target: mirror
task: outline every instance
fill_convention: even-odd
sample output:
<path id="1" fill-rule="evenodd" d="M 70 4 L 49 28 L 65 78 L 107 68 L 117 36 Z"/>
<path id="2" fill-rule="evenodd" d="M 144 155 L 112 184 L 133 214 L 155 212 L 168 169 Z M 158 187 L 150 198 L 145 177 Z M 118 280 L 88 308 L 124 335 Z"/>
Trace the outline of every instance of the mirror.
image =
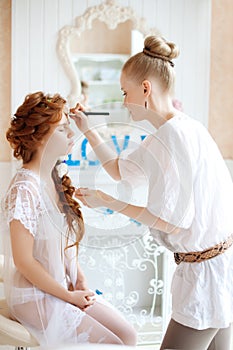
<path id="1" fill-rule="evenodd" d="M 121 67 L 125 60 L 131 55 L 142 50 L 144 37 L 153 33 L 157 32 L 157 29 L 148 29 L 144 18 L 138 18 L 132 7 L 120 7 L 115 0 L 108 0 L 97 6 L 89 7 L 83 15 L 76 18 L 75 22 L 75 26 L 65 26 L 60 30 L 57 45 L 57 49 L 59 58 L 71 84 L 71 89 L 67 100 L 72 107 L 77 101 L 85 98 L 85 89 L 88 89 L 89 103 L 96 106 L 103 104 L 110 109 L 112 103 L 122 100 L 119 82 L 119 78 Z"/>

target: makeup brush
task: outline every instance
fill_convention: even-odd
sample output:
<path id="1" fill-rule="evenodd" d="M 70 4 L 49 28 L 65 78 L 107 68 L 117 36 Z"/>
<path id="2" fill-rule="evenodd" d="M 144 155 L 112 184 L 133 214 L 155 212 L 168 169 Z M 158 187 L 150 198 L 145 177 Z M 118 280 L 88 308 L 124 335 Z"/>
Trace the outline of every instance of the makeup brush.
<path id="1" fill-rule="evenodd" d="M 109 116 L 110 113 L 108 112 L 95 112 L 81 111 L 83 113 L 87 116 L 90 116 L 88 115 L 93 116 L 98 115 Z M 69 113 L 69 116 L 75 116 L 77 115 L 73 113 Z"/>

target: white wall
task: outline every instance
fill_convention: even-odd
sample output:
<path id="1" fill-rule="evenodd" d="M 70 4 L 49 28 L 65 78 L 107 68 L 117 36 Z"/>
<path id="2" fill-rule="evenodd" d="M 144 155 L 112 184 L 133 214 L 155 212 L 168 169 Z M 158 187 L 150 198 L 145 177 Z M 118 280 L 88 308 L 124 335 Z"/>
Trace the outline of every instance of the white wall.
<path id="1" fill-rule="evenodd" d="M 102 0 L 12 0 L 12 7 L 12 92 L 12 106 L 13 112 L 27 93 L 39 90 L 52 93 L 59 92 L 65 97 L 69 95 L 70 86 L 69 82 L 58 59 L 56 51 L 56 43 L 59 30 L 66 25 L 74 25 L 76 17 L 84 13 L 88 6 L 92 6 L 100 4 Z M 149 28 L 156 28 L 168 39 L 174 41 L 179 45 L 181 52 L 180 58 L 176 61 L 177 81 L 176 97 L 182 101 L 185 111 L 195 118 L 201 120 L 206 126 L 208 119 L 209 71 L 211 0 L 118 0 L 119 5 L 132 7 L 139 17 L 145 17 Z"/>
<path id="2" fill-rule="evenodd" d="M 10 162 L 0 162 L 0 171 L 1 177 L 0 196 L 0 212 L 1 210 L 1 201 L 4 194 L 9 184 L 10 180 L 12 176 L 12 167 Z M 2 244 L 1 229 L 0 232 L 0 255 L 2 252 Z M 1 296 L 1 288 L 0 289 L 0 298 Z M 1 284 L 0 286 L 1 287 Z"/>

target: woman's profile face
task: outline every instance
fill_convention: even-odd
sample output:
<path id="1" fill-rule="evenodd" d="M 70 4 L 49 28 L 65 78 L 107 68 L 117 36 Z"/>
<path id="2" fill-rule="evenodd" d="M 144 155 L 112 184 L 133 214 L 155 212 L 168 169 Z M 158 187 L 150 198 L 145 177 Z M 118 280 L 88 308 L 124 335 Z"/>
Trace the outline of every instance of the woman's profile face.
<path id="1" fill-rule="evenodd" d="M 51 126 L 51 129 L 44 147 L 44 152 L 45 152 L 50 155 L 52 159 L 57 159 L 61 156 L 63 156 L 69 154 L 74 144 L 74 140 L 73 139 L 74 133 L 70 127 L 70 122 L 66 115 L 63 113 L 61 120 L 56 124 Z"/>
<path id="2" fill-rule="evenodd" d="M 124 106 L 128 109 L 133 120 L 137 121 L 142 120 L 146 118 L 145 113 L 145 97 L 143 84 L 139 84 L 136 82 L 128 78 L 126 73 L 122 72 L 120 80 L 121 88 L 124 99 L 123 104 L 124 102 Z"/>

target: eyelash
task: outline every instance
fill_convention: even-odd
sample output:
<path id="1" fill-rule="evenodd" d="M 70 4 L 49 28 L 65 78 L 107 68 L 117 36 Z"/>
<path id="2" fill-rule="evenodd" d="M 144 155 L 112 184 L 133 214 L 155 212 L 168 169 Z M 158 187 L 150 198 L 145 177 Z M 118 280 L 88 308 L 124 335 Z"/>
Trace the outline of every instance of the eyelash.
<path id="1" fill-rule="evenodd" d="M 60 129 L 57 130 L 60 132 L 68 132 L 69 131 L 69 127 L 67 126 L 65 126 Z"/>
<path id="2" fill-rule="evenodd" d="M 124 92 L 123 91 L 122 96 L 126 96 L 126 92 Z"/>

